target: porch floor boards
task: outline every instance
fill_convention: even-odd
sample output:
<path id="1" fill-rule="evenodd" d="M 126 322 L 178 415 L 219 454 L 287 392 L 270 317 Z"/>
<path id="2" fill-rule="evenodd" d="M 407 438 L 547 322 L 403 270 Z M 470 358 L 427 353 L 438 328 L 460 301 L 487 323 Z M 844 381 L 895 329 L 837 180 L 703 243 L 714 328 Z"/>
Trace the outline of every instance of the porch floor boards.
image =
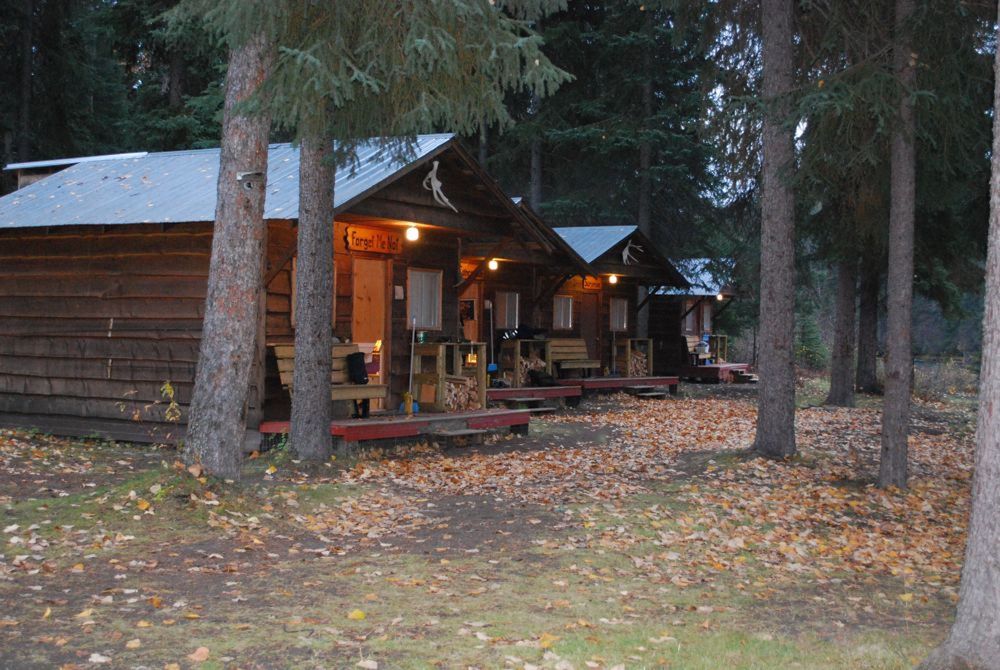
<path id="1" fill-rule="evenodd" d="M 739 372 L 749 372 L 750 368 L 750 364 L 744 363 L 719 363 L 694 366 L 686 366 L 681 369 L 680 374 L 681 378 L 718 383 L 730 383 L 734 381 L 734 375 Z"/>
<path id="2" fill-rule="evenodd" d="M 621 389 L 633 387 L 669 387 L 674 394 L 679 383 L 679 378 L 675 376 L 614 377 L 602 377 L 573 378 L 556 380 L 560 385 L 571 386 L 579 386 L 585 391 L 600 391 Z"/>
<path id="3" fill-rule="evenodd" d="M 418 437 L 424 435 L 432 435 L 443 430 L 483 430 L 525 427 L 529 424 L 531 414 L 530 410 L 488 409 L 445 413 L 419 413 L 410 418 L 404 415 L 374 416 L 367 419 L 351 419 L 335 420 L 331 422 L 330 433 L 345 442 Z M 259 428 L 259 432 L 265 434 L 289 433 L 290 421 L 264 421 Z"/>
<path id="4" fill-rule="evenodd" d="M 525 387 L 493 388 L 487 389 L 487 400 L 492 401 L 500 401 L 513 398 L 537 398 L 541 399 L 556 398 L 569 398 L 578 397 L 583 393 L 580 385 L 575 383 L 571 385 L 565 385 L 542 387 Z"/>

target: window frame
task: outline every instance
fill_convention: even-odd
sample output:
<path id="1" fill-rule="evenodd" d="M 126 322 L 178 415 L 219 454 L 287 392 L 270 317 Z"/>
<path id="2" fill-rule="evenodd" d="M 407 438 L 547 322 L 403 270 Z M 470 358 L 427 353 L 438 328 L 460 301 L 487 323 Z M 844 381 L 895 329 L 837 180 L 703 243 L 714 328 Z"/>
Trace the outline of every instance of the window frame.
<path id="1" fill-rule="evenodd" d="M 573 295 L 561 294 L 553 296 L 553 330 L 568 331 L 572 331 L 574 324 L 574 302 Z M 562 300 L 568 300 L 569 304 L 568 323 L 560 324 L 559 319 L 560 312 L 558 306 L 558 302 Z"/>
<path id="2" fill-rule="evenodd" d="M 439 269 L 415 267 L 407 267 L 407 321 L 406 328 L 409 330 L 414 328 L 413 317 L 417 316 L 416 330 L 443 330 L 443 271 Z M 419 273 L 436 276 L 436 294 L 437 301 L 436 322 L 429 325 L 421 320 L 421 315 L 413 314 L 413 273 Z"/>
<path id="3" fill-rule="evenodd" d="M 628 316 L 629 302 L 627 298 L 621 297 L 611 297 L 609 301 L 609 331 L 619 333 L 628 331 Z M 617 327 L 615 323 L 615 304 L 623 305 L 622 310 L 622 327 Z"/>
<path id="4" fill-rule="evenodd" d="M 510 330 L 518 328 L 519 324 L 520 295 L 519 291 L 497 290 L 494 295 L 494 306 L 496 310 L 495 320 L 496 320 L 494 330 Z M 508 303 L 504 299 L 502 311 L 499 306 L 501 304 L 500 295 L 506 296 L 513 295 L 515 304 L 513 325 L 509 325 Z M 503 318 L 501 321 L 501 312 Z"/>

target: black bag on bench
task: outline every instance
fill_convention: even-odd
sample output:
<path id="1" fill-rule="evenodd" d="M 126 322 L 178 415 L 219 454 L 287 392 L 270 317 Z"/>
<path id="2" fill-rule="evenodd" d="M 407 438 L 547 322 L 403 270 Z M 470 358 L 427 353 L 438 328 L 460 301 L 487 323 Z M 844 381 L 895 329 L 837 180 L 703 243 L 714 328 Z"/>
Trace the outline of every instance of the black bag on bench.
<path id="1" fill-rule="evenodd" d="M 364 353 L 360 352 L 349 353 L 345 358 L 345 362 L 348 380 L 353 384 L 364 385 L 369 383 L 369 379 L 366 366 Z M 359 401 L 354 399 L 355 418 L 368 418 L 370 413 L 370 400 L 366 398 Z"/>

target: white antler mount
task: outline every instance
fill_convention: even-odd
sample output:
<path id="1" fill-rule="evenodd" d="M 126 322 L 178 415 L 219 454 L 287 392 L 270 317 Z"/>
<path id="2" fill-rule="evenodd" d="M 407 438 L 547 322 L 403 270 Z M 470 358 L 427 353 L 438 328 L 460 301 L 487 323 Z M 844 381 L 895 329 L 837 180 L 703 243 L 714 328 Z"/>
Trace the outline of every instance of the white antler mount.
<path id="1" fill-rule="evenodd" d="M 459 212 L 450 202 L 446 196 L 442 193 L 442 183 L 437 174 L 439 162 L 435 160 L 432 164 L 432 168 L 423 181 L 423 187 L 428 190 L 432 191 L 433 198 L 439 205 L 448 207 L 457 213 Z"/>
<path id="2" fill-rule="evenodd" d="M 643 248 L 632 241 L 634 240 L 629 240 L 622 252 L 622 261 L 624 265 L 630 265 L 639 261 L 633 252 L 642 252 Z"/>

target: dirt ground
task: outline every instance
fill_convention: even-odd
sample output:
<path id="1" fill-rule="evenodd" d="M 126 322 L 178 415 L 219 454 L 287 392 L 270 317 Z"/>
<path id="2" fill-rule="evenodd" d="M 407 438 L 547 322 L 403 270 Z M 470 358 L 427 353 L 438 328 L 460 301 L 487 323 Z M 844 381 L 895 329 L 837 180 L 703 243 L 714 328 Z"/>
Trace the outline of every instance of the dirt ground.
<path id="1" fill-rule="evenodd" d="M 231 668 L 495 668 L 793 667 L 909 668 L 946 633 L 954 604 L 964 543 L 975 399 L 963 397 L 914 409 L 910 490 L 882 492 L 872 486 L 878 455 L 878 399 L 867 399 L 857 410 L 808 407 L 796 419 L 800 456 L 784 464 L 748 456 L 755 416 L 752 388 L 686 386 L 682 397 L 648 402 L 622 395 L 602 397 L 536 422 L 527 437 L 498 437 L 481 446 L 443 451 L 433 444 L 418 444 L 320 464 L 300 463 L 284 449 L 249 460 L 238 487 L 195 477 L 178 465 L 173 450 L 63 439 L 0 429 L 0 499 L 3 533 L 0 554 L 0 668 Z"/>

